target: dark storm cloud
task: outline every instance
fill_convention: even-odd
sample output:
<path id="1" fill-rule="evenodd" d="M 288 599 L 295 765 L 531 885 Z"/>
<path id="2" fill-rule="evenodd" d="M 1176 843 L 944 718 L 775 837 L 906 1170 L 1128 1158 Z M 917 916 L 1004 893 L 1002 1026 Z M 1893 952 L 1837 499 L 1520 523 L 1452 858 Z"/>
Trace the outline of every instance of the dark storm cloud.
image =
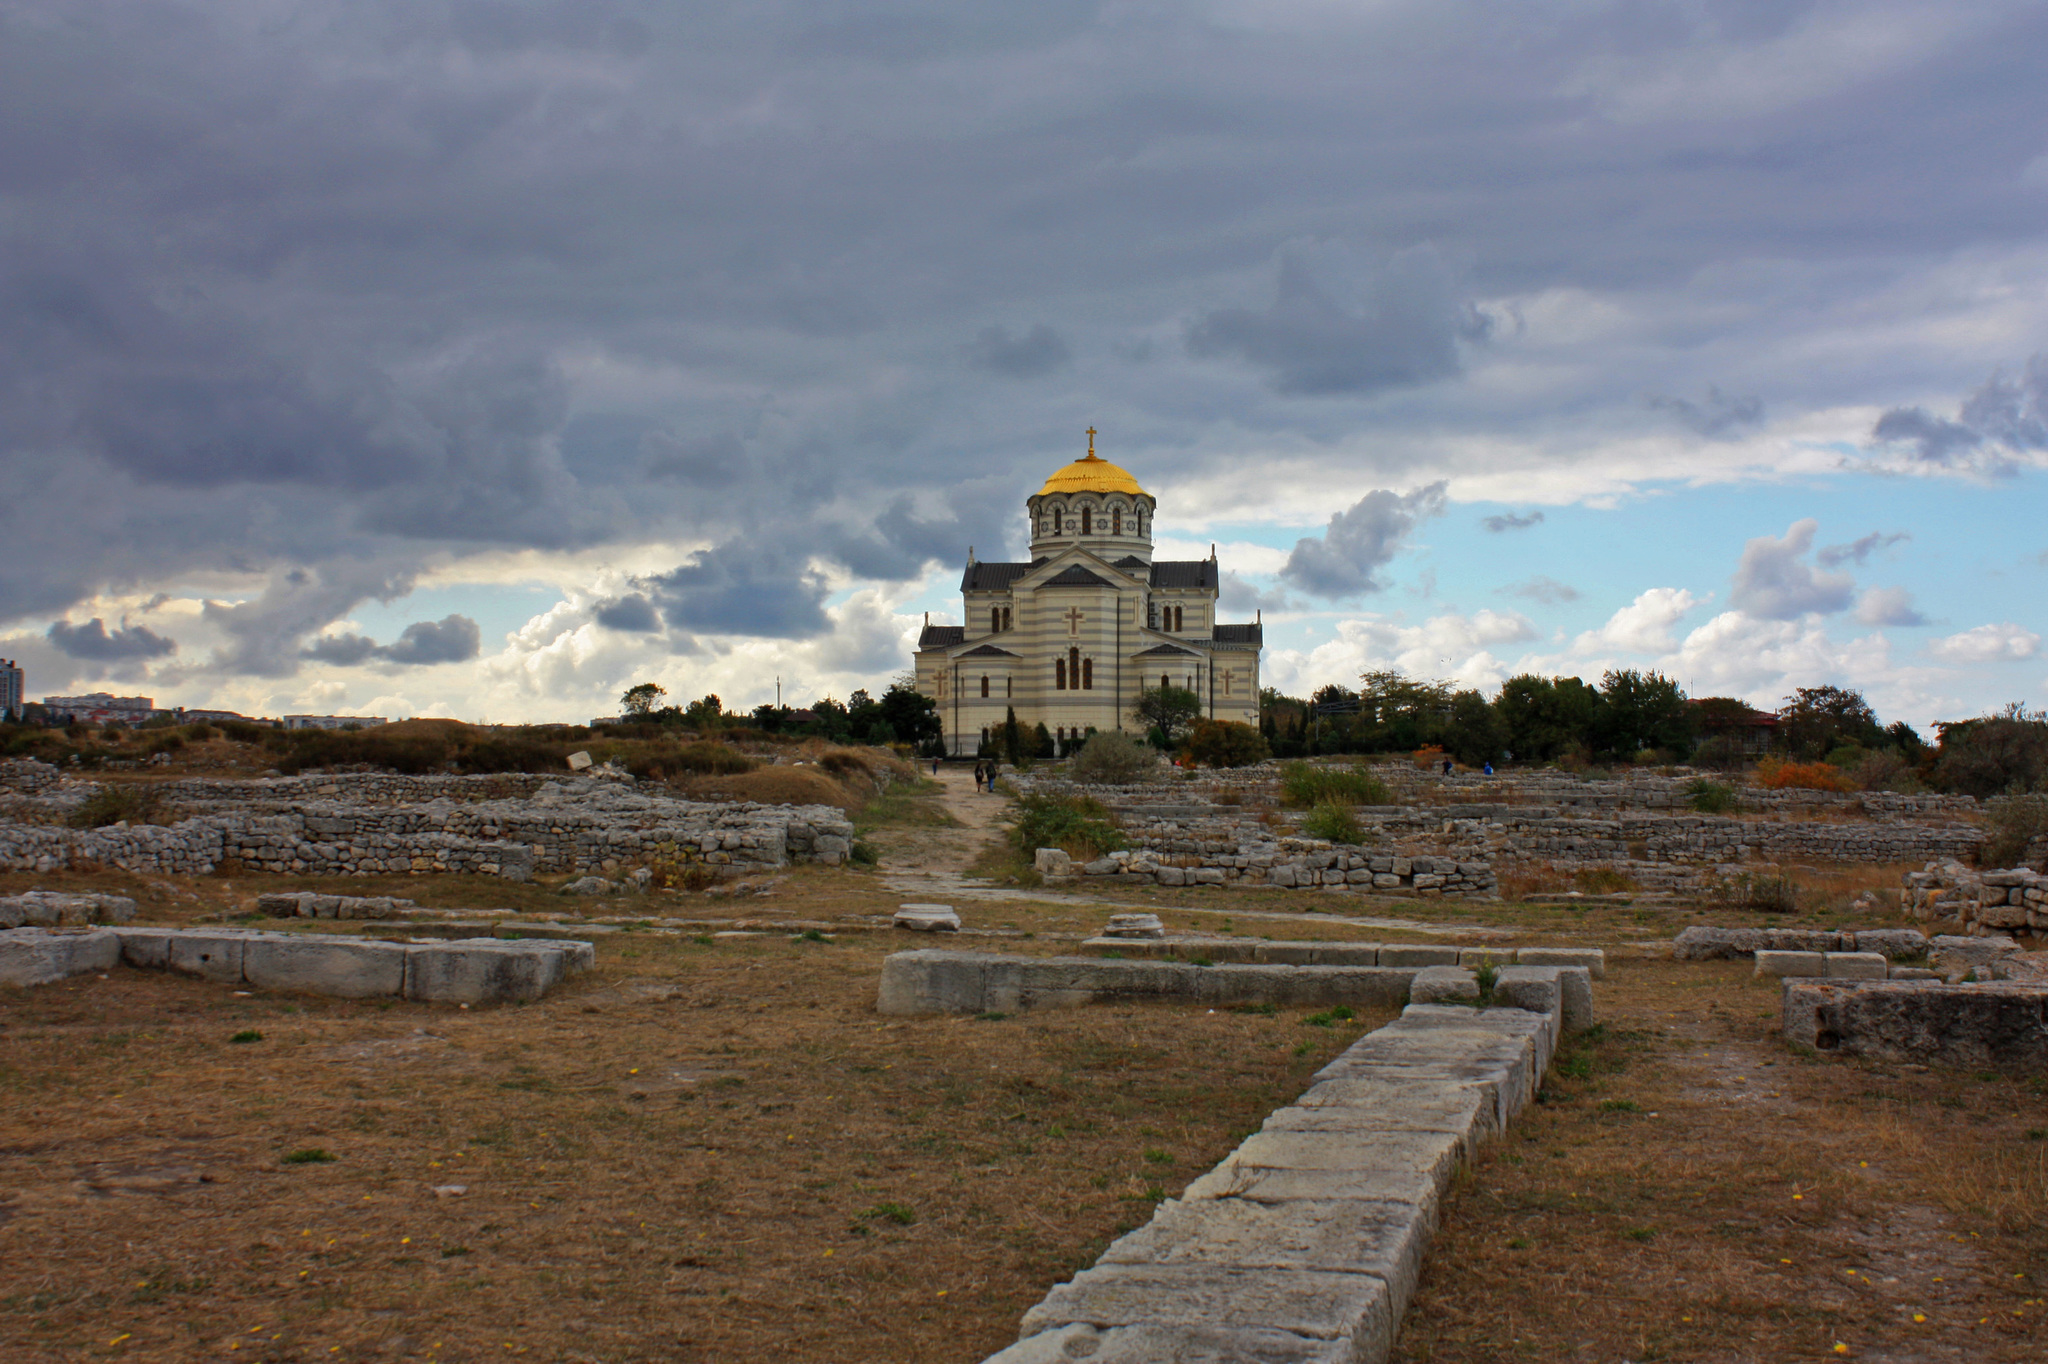
<path id="1" fill-rule="evenodd" d="M 661 628 L 660 617 L 651 601 L 645 595 L 634 594 L 603 604 L 594 613 L 595 620 L 606 628 L 626 633 L 653 633 Z"/>
<path id="2" fill-rule="evenodd" d="M 1235 357 L 1270 372 L 1273 386 L 1282 393 L 1309 395 L 1361 395 L 1453 377 L 1463 369 L 1459 343 L 1485 340 L 1491 321 L 1458 294 L 1449 273 L 1433 249 L 1419 248 L 1401 252 L 1353 288 L 1315 278 L 1311 265 L 1293 250 L 1281 256 L 1276 300 L 1268 309 L 1227 308 L 1210 311 L 1189 324 L 1186 335 L 1188 352 L 1199 357 Z"/>
<path id="3" fill-rule="evenodd" d="M 403 595 L 424 564 L 483 550 L 672 540 L 718 546 L 643 589 L 672 627 L 795 636 L 824 627 L 811 560 L 897 582 L 974 544 L 985 558 L 1019 551 L 1018 487 L 1112 411 L 1135 433 L 1127 467 L 1193 481 L 1241 468 L 1245 442 L 1281 432 L 1334 442 L 1372 406 L 1382 483 L 1402 478 L 1422 440 L 1509 445 L 1533 427 L 1641 408 L 1642 393 L 1709 393 L 1696 422 L 1731 432 L 1706 383 L 1760 388 L 1728 352 L 1781 367 L 1815 326 L 1937 263 L 2038 236 L 2039 194 L 2025 184 L 2048 94 L 2012 57 L 2048 44 L 2048 12 L 1992 0 L 1946 25 L 1914 12 L 1909 56 L 1868 63 L 1838 29 L 1891 16 L 1887 5 L 1553 6 L 1504 24 L 1493 5 L 1280 9 L 1243 24 L 1197 9 L 913 2 L 694 7 L 595 0 L 314 0 L 301 5 L 136 3 L 0 10 L 0 544 L 0 621 L 56 616 L 97 594 L 260 577 L 250 599 L 206 608 L 225 640 L 207 670 L 285 677 L 356 604 Z M 1888 412 L 1878 434 L 1923 465 L 1981 468 L 2040 447 L 2034 368 L 1945 417 Z M 1477 300 L 1581 299 L 1628 316 L 1531 380 L 1478 393 L 1460 375 L 1505 353 Z M 1799 368 L 1810 389 L 1773 410 L 1887 401 L 1862 354 Z M 1350 546 L 1332 530 L 1295 567 L 1324 586 L 1378 582 L 1369 534 Z M 1765 290 L 1730 302 L 1730 280 L 1756 261 L 1787 262 Z"/>
<path id="4" fill-rule="evenodd" d="M 96 662 L 132 661 L 166 656 L 176 652 L 177 642 L 140 626 L 125 626 L 109 631 L 102 618 L 95 617 L 82 626 L 63 621 L 53 623 L 47 633 L 47 640 L 70 658 Z"/>
<path id="5" fill-rule="evenodd" d="M 2048 453 L 2048 358 L 2036 353 L 2016 380 L 1998 372 L 1966 399 L 1953 420 L 1936 416 L 1919 407 L 1892 408 L 1881 414 L 1871 435 L 1878 444 L 1904 448 L 1919 464 L 1945 468 L 1970 468 L 1993 475 L 2009 475 L 2018 469 L 2018 457 Z"/>
<path id="6" fill-rule="evenodd" d="M 1761 397 L 1725 395 L 1718 387 L 1709 387 L 1705 401 L 1698 403 L 1674 396 L 1652 395 L 1646 402 L 1651 409 L 1669 413 L 1689 430 L 1711 439 L 1730 439 L 1761 427 L 1766 419 Z"/>
<path id="7" fill-rule="evenodd" d="M 1300 589 L 1325 597 L 1342 597 L 1385 590 L 1386 582 L 1376 574 L 1393 559 L 1420 523 L 1443 512 L 1447 484 L 1439 482 L 1403 495 L 1380 489 L 1368 494 L 1348 510 L 1333 515 L 1323 537 L 1299 539 L 1280 575 Z"/>
<path id="8" fill-rule="evenodd" d="M 967 349 L 970 362 L 975 368 L 1010 378 L 1036 378 L 1049 374 L 1071 363 L 1071 352 L 1065 341 L 1048 325 L 1040 322 L 1014 338 L 1005 327 L 992 325 L 981 330 Z"/>
<path id="9" fill-rule="evenodd" d="M 456 613 L 435 622 L 416 622 L 406 627 L 396 642 L 382 646 L 361 635 L 322 636 L 301 652 L 301 658 L 343 666 L 353 666 L 372 661 L 399 666 L 424 666 L 465 661 L 476 657 L 480 650 L 480 628 L 474 620 Z"/>
<path id="10" fill-rule="evenodd" d="M 1545 518 L 1543 512 L 1539 510 L 1526 514 L 1503 514 L 1488 516 L 1482 519 L 1481 524 L 1488 531 L 1496 534 L 1514 530 L 1529 528 L 1542 523 Z"/>

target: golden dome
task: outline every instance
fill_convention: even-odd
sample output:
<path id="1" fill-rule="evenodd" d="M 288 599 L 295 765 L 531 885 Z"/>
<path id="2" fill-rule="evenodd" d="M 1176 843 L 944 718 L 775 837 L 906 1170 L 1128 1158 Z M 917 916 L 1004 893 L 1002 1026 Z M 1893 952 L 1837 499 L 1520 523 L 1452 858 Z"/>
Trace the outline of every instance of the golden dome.
<path id="1" fill-rule="evenodd" d="M 1090 429 L 1089 454 L 1054 472 L 1041 489 L 1039 495 L 1087 492 L 1108 493 L 1113 492 L 1141 496 L 1147 496 L 1134 477 L 1121 467 L 1097 457 L 1093 451 L 1094 430 Z"/>

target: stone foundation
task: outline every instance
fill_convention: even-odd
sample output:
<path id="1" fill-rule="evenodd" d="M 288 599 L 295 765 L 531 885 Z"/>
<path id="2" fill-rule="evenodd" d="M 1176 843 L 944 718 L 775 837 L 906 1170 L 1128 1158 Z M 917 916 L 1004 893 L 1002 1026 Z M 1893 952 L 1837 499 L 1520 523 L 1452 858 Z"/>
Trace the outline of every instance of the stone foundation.
<path id="1" fill-rule="evenodd" d="M 1890 982 L 1844 983 L 1792 978 L 1782 988 L 1782 1034 L 1788 1042 L 1889 1063 L 1938 1064 L 1968 1070 L 1993 1069 L 2015 1075 L 2048 1075 L 2048 986 L 2005 982 L 1954 985 L 1932 982 Z"/>

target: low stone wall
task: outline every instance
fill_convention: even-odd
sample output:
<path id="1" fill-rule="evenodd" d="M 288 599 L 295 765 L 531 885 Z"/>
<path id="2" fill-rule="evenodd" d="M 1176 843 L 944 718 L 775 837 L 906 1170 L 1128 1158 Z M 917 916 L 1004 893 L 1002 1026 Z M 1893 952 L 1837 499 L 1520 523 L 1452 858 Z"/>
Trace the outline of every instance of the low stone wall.
<path id="1" fill-rule="evenodd" d="M 1416 1004 L 1396 1021 L 1363 1037 L 1315 1077 L 1317 1082 L 1176 1199 L 1161 1203 L 1147 1225 L 1120 1238 L 1090 1267 L 1057 1287 L 1023 1316 L 1018 1343 L 989 1358 L 988 1364 L 1155 1364 L 1159 1361 L 1263 1361 L 1275 1364 L 1378 1364 L 1387 1358 L 1415 1289 L 1448 1184 L 1485 1142 L 1503 1133 L 1535 1095 L 1559 1040 L 1558 1013 Z"/>
<path id="2" fill-rule="evenodd" d="M 1081 945 L 1083 952 L 1141 959 L 1178 959 L 1202 964 L 1237 963 L 1310 966 L 1388 966 L 1412 969 L 1432 966 L 1523 965 L 1584 967 L 1593 979 L 1604 978 L 1605 953 L 1600 949 L 1531 947 L 1480 947 L 1414 943 L 1392 944 L 1199 937 L 1132 938 L 1103 936 L 1085 940 Z"/>
<path id="3" fill-rule="evenodd" d="M 1158 884 L 1162 886 L 1239 884 L 1301 889 L 1348 888 L 1383 894 L 1462 897 L 1495 895 L 1497 886 L 1491 867 L 1486 862 L 1425 855 L 1382 855 L 1315 840 L 1287 839 L 1276 842 L 1246 844 L 1236 853 L 1163 853 L 1148 849 L 1114 853 L 1096 861 L 1071 866 L 1069 873 L 1094 882 Z"/>
<path id="4" fill-rule="evenodd" d="M 1903 878 L 1903 904 L 1908 916 L 1931 922 L 1955 921 L 1971 934 L 2000 933 L 2015 930 L 2048 931 L 2048 876 L 2027 867 L 1981 871 L 1953 861 L 1928 863 L 1920 872 L 1907 873 Z"/>
<path id="5" fill-rule="evenodd" d="M 63 772 L 57 767 L 32 758 L 0 759 L 0 792 L 34 796 L 54 787 L 63 780 Z"/>
<path id="6" fill-rule="evenodd" d="M 1794 978 L 1784 982 L 1781 1029 L 1787 1042 L 1892 1063 L 1939 1064 L 1967 1070 L 1993 1069 L 2013 1075 L 2048 1076 L 2048 986 L 2005 982 L 1954 985 L 1934 982 L 1869 982 L 1852 984 Z"/>
<path id="7" fill-rule="evenodd" d="M 124 923 L 134 918 L 137 911 L 136 901 L 128 897 L 93 893 L 63 893 L 32 890 L 13 896 L 0 897 L 0 929 L 14 929 L 25 925 L 37 927 Z"/>
<path id="8" fill-rule="evenodd" d="M 1809 928 L 1731 928 L 1697 925 L 1685 929 L 1674 939 L 1674 956 L 1679 960 L 1751 959 L 1758 951 L 1841 952 L 1878 952 L 1891 961 L 1909 962 L 1924 959 L 1930 950 L 1927 936 L 1913 929 L 1840 930 Z"/>
<path id="9" fill-rule="evenodd" d="M 145 873 L 206 874 L 228 859 L 271 873 L 360 875 L 462 872 L 523 879 L 531 874 L 605 870 L 664 857 L 744 870 L 803 861 L 839 864 L 851 851 L 852 822 L 834 807 L 692 802 L 643 793 L 615 781 L 539 781 L 530 798 L 353 803 L 299 778 L 272 782 L 180 783 L 208 789 L 210 804 L 227 807 L 167 825 L 113 826 L 92 830 L 0 823 L 0 870 L 45 871 L 104 865 Z M 376 782 L 491 782 L 499 778 L 379 778 Z M 250 808 L 233 808 L 245 794 Z"/>
<path id="10" fill-rule="evenodd" d="M 568 975 L 589 968 L 595 953 L 589 942 L 475 939 L 430 943 L 396 943 L 335 936 L 218 929 L 129 928 L 70 930 L 19 929 L 0 935 L 0 983 L 29 987 L 120 965 L 189 975 L 227 985 L 346 998 L 391 997 L 421 1002 L 472 1004 L 538 999 Z"/>

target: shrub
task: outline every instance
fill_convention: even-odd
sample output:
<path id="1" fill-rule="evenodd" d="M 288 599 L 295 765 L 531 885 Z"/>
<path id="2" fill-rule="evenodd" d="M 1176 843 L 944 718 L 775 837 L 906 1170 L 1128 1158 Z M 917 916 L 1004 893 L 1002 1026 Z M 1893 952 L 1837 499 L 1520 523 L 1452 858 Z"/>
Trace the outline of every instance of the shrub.
<path id="1" fill-rule="evenodd" d="M 1041 847 L 1060 848 L 1078 860 L 1092 861 L 1130 845 L 1105 807 L 1089 797 L 1028 794 L 1018 799 L 1019 815 L 1011 835 L 1015 848 L 1028 859 Z"/>
<path id="2" fill-rule="evenodd" d="M 285 1164 L 306 1164 L 334 1162 L 337 1158 L 332 1153 L 320 1148 L 302 1148 L 288 1153 L 281 1157 L 281 1162 Z"/>
<path id="3" fill-rule="evenodd" d="M 1310 809 L 1325 803 L 1380 805 L 1393 803 L 1391 794 L 1383 782 L 1368 772 L 1353 768 L 1328 767 L 1306 762 L 1291 762 L 1283 766 L 1281 776 L 1281 803 L 1290 808 Z"/>
<path id="4" fill-rule="evenodd" d="M 1797 909 L 1796 888 L 1787 876 L 1743 873 L 1717 886 L 1714 897 L 1728 907 L 1770 913 L 1791 913 Z"/>
<path id="5" fill-rule="evenodd" d="M 1414 765 L 1420 770 L 1433 771 L 1440 769 L 1447 753 L 1441 745 L 1430 744 L 1416 749 L 1413 754 Z"/>
<path id="6" fill-rule="evenodd" d="M 197 722 L 188 726 L 185 731 L 185 737 L 194 742 L 204 742 L 215 738 L 219 732 L 211 726 L 203 722 Z"/>
<path id="7" fill-rule="evenodd" d="M 2036 795 L 2000 798 L 1989 801 L 1986 811 L 1988 837 L 1979 854 L 1980 865 L 1992 868 L 2004 868 L 2019 865 L 2027 855 L 2030 845 L 2048 835 L 2048 797 Z"/>
<path id="8" fill-rule="evenodd" d="M 1156 751 L 1121 731 L 1100 731 L 1089 738 L 1072 761 L 1071 774 L 1076 781 L 1092 784 L 1125 785 L 1140 783 L 1156 773 L 1159 764 Z"/>
<path id="9" fill-rule="evenodd" d="M 1333 801 L 1318 803 L 1303 819 L 1300 827 L 1303 835 L 1336 843 L 1357 844 L 1361 842 L 1363 835 L 1349 805 Z"/>
<path id="10" fill-rule="evenodd" d="M 160 815 L 162 803 L 158 792 L 152 787 L 108 784 L 101 786 L 69 816 L 67 823 L 73 828 L 94 829 L 125 821 L 131 824 L 148 824 L 161 822 Z"/>
<path id="11" fill-rule="evenodd" d="M 1691 808 L 1699 813 L 1720 814 L 1738 809 L 1740 804 L 1733 786 L 1701 778 L 1691 782 L 1686 789 Z"/>
<path id="12" fill-rule="evenodd" d="M 1857 789 L 1854 780 L 1840 769 L 1823 762 L 1797 763 L 1767 757 L 1757 768 L 1757 782 L 1769 790 L 1794 788 L 1846 793 Z"/>
<path id="13" fill-rule="evenodd" d="M 1575 888 L 1584 894 L 1618 894 L 1630 892 L 1638 888 L 1634 880 L 1624 873 L 1611 868 L 1593 868 L 1578 872 L 1573 879 Z"/>
<path id="14" fill-rule="evenodd" d="M 1263 736 L 1253 726 L 1233 721 L 1200 720 L 1194 725 L 1189 744 L 1189 752 L 1196 762 L 1209 767 L 1242 767 L 1264 761 L 1272 755 Z"/>

